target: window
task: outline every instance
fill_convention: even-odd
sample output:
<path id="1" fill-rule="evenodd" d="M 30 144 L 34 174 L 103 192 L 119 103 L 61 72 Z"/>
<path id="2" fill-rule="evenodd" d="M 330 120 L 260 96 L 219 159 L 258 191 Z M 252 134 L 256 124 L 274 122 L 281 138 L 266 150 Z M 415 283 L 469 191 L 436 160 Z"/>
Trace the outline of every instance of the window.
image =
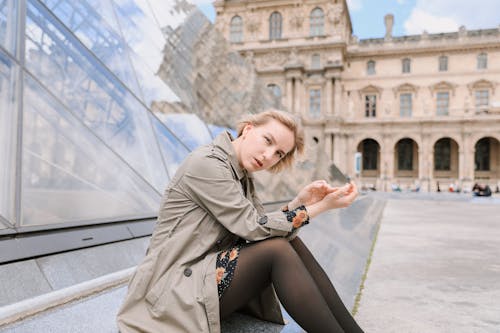
<path id="1" fill-rule="evenodd" d="M 231 19 L 230 26 L 230 42 L 236 43 L 241 42 L 242 42 L 243 36 L 243 21 L 241 17 L 239 16 L 235 16 Z"/>
<path id="2" fill-rule="evenodd" d="M 489 90 L 483 90 L 476 90 L 475 93 L 475 100 L 476 112 L 478 112 L 482 111 L 487 112 L 487 108 L 489 104 Z"/>
<path id="3" fill-rule="evenodd" d="M 363 170 L 377 170 L 378 158 L 378 144 L 375 140 L 371 139 L 367 139 L 363 141 L 363 153 L 362 157 L 363 163 Z"/>
<path id="4" fill-rule="evenodd" d="M 477 56 L 477 69 L 486 69 L 487 67 L 487 55 L 486 53 L 482 53 Z"/>
<path id="5" fill-rule="evenodd" d="M 448 57 L 446 56 L 440 56 L 439 59 L 439 71 L 447 71 L 448 69 Z"/>
<path id="6" fill-rule="evenodd" d="M 272 95 L 276 96 L 277 98 L 281 98 L 281 89 L 278 85 L 274 84 L 270 84 L 266 87 L 274 94 Z"/>
<path id="7" fill-rule="evenodd" d="M 282 17 L 280 13 L 278 12 L 273 12 L 270 17 L 269 20 L 269 38 L 270 40 L 281 39 L 282 37 Z"/>
<path id="8" fill-rule="evenodd" d="M 436 94 L 437 110 L 436 114 L 439 115 L 448 115 L 449 109 L 449 92 L 439 92 Z"/>
<path id="9" fill-rule="evenodd" d="M 375 61 L 371 60 L 367 62 L 367 74 L 370 75 L 374 75 L 375 73 Z"/>
<path id="10" fill-rule="evenodd" d="M 402 72 L 405 73 L 410 73 L 411 69 L 411 60 L 408 58 L 406 58 L 402 60 Z"/>
<path id="11" fill-rule="evenodd" d="M 316 8 L 311 12 L 310 17 L 310 36 L 320 36 L 324 35 L 324 13 L 322 9 L 320 8 Z"/>
<path id="12" fill-rule="evenodd" d="M 490 142 L 489 138 L 483 138 L 476 143 L 475 148 L 475 170 L 478 171 L 489 171 L 490 169 Z"/>
<path id="13" fill-rule="evenodd" d="M 369 95 L 365 95 L 365 117 L 376 117 L 376 98 L 377 96 L 373 94 Z"/>
<path id="14" fill-rule="evenodd" d="M 403 117 L 410 117 L 412 113 L 412 94 L 410 93 L 404 93 L 400 94 L 400 116 Z"/>
<path id="15" fill-rule="evenodd" d="M 310 108 L 309 106 L 310 112 L 310 116 L 314 118 L 319 118 L 321 114 L 321 91 L 318 89 L 313 89 L 311 90 L 310 91 Z"/>
<path id="16" fill-rule="evenodd" d="M 443 138 L 436 142 L 435 146 L 434 161 L 435 170 L 443 171 L 447 171 L 451 170 L 450 166 L 451 156 L 451 140 L 448 138 Z"/>
<path id="17" fill-rule="evenodd" d="M 413 140 L 409 139 L 403 139 L 399 141 L 397 149 L 398 151 L 398 170 L 413 170 Z"/>
<path id="18" fill-rule="evenodd" d="M 319 54 L 313 54 L 311 57 L 311 68 L 316 69 L 321 68 L 321 59 Z"/>

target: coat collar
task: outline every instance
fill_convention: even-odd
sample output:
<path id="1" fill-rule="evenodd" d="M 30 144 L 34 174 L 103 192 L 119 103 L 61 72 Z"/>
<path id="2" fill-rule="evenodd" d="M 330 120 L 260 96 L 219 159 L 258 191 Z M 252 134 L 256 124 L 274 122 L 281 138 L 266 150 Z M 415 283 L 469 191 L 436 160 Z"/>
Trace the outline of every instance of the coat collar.
<path id="1" fill-rule="evenodd" d="M 221 133 L 214 139 L 213 144 L 218 147 L 222 149 L 227 155 L 227 157 L 232 167 L 235 171 L 239 180 L 243 179 L 245 177 L 249 177 L 251 178 L 250 174 L 246 170 L 241 167 L 237 158 L 236 153 L 233 146 L 231 142 L 234 140 L 232 136 L 229 132 L 225 131 Z"/>

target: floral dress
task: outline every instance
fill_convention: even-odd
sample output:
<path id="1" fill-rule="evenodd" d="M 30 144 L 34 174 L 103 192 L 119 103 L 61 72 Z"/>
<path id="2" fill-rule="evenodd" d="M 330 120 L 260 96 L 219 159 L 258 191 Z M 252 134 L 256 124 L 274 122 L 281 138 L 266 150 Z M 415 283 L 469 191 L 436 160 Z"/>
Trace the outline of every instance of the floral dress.
<path id="1" fill-rule="evenodd" d="M 218 290 L 219 300 L 225 291 L 229 286 L 233 278 L 237 263 L 239 253 L 243 245 L 242 243 L 238 243 L 238 244 L 229 249 L 219 252 L 216 259 L 216 279 Z M 290 210 L 285 206 L 282 210 L 286 216 L 288 221 L 293 224 L 292 232 L 304 225 L 309 223 L 309 217 L 305 206 L 302 205 L 292 210 Z"/>

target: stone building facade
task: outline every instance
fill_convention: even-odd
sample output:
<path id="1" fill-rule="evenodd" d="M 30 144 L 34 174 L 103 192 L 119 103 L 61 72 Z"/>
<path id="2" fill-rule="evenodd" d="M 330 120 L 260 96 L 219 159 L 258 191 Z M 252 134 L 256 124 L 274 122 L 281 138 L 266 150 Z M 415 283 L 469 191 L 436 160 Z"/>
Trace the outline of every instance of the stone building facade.
<path id="1" fill-rule="evenodd" d="M 398 186 L 403 189 L 420 189 L 425 191 L 446 190 L 451 183 L 456 188 L 470 189 L 474 182 L 488 183 L 495 189 L 500 181 L 500 93 L 497 88 L 500 81 L 500 27 L 484 30 L 468 30 L 464 27 L 453 33 L 428 34 L 396 37 L 392 35 L 393 15 L 385 16 L 386 35 L 380 38 L 359 40 L 354 36 L 346 0 L 252 0 L 217 1 L 213 2 L 217 13 L 216 27 L 240 54 L 255 65 L 260 79 L 280 98 L 285 109 L 303 117 L 308 144 L 326 152 L 328 158 L 346 173 L 357 179 L 362 186 L 385 190 Z"/>

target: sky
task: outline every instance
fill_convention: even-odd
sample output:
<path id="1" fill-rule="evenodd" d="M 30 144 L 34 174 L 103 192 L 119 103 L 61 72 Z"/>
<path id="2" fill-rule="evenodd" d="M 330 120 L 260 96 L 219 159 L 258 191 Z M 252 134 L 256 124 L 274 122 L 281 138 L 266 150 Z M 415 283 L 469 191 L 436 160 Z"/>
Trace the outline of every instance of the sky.
<path id="1" fill-rule="evenodd" d="M 463 25 L 469 30 L 476 29 L 500 28 L 500 0 L 378 0 L 347 0 L 353 28 L 353 34 L 360 39 L 384 37 L 385 33 L 384 16 L 388 13 L 392 13 L 394 17 L 393 36 L 421 34 L 424 30 L 430 33 L 451 32 L 458 31 L 459 27 Z M 198 6 L 210 20 L 214 21 L 215 13 L 211 0 L 189 0 Z"/>

